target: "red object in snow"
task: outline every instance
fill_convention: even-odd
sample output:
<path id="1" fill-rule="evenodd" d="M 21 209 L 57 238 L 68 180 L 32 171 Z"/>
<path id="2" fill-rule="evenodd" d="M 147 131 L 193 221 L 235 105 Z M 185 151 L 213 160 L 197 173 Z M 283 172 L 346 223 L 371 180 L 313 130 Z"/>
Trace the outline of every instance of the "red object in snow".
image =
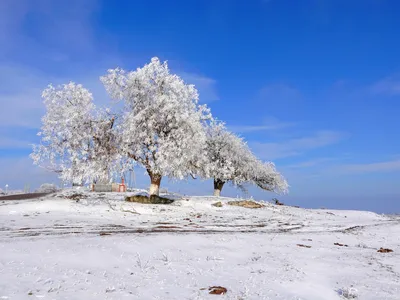
<path id="1" fill-rule="evenodd" d="M 126 185 L 124 183 L 124 178 L 121 178 L 121 182 L 122 181 L 120 185 L 119 183 L 119 190 L 117 191 L 122 192 L 126 192 Z"/>

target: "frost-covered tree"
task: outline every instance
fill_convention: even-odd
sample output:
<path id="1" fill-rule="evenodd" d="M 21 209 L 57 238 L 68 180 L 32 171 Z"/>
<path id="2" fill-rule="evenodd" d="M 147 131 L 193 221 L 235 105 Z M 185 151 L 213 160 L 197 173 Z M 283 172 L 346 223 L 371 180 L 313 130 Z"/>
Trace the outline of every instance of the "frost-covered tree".
<path id="1" fill-rule="evenodd" d="M 72 82 L 56 88 L 51 85 L 43 91 L 42 95 L 46 109 L 46 113 L 42 120 L 41 131 L 37 134 L 42 137 L 40 145 L 34 145 L 31 157 L 36 164 L 58 173 L 63 181 L 81 184 L 96 181 L 108 181 L 112 170 L 117 167 L 118 155 L 118 136 L 115 132 L 115 116 L 109 115 L 108 111 L 101 112 L 96 110 L 91 93 L 80 85 Z"/>
<path id="2" fill-rule="evenodd" d="M 276 171 L 273 163 L 264 163 L 255 157 L 243 139 L 228 131 L 223 123 L 214 120 L 207 125 L 207 147 L 206 151 L 208 159 L 207 170 L 209 174 L 209 178 L 213 178 L 214 182 L 214 195 L 219 196 L 225 183 L 229 182 L 236 186 L 243 188 L 244 184 L 249 183 L 254 184 L 265 190 L 280 192 L 285 192 L 288 187 L 286 180 Z M 207 177 L 206 172 L 204 172 L 203 177 Z"/>
<path id="3" fill-rule="evenodd" d="M 34 191 L 37 193 L 52 193 L 57 191 L 58 189 L 58 188 L 55 184 L 47 183 L 43 183 L 39 188 Z"/>
<path id="4" fill-rule="evenodd" d="M 227 130 L 222 122 L 212 121 L 209 126 L 207 126 L 207 143 L 208 168 L 210 171 L 210 176 L 214 181 L 214 195 L 219 196 L 224 185 L 228 181 L 238 185 L 246 180 L 245 174 L 246 176 L 245 170 L 251 154 L 244 141 Z M 202 175 L 207 178 L 206 174 Z"/>
<path id="5" fill-rule="evenodd" d="M 113 99 L 125 101 L 125 108 L 122 123 L 122 140 L 121 147 L 126 154 L 146 169 L 151 181 L 150 194 L 158 194 L 162 176 L 173 178 L 182 179 L 190 175 L 196 174 L 199 167 L 205 164 L 206 158 L 205 153 L 206 137 L 203 122 L 210 118 L 210 112 L 206 105 L 198 105 L 198 93 L 194 86 L 186 84 L 179 76 L 170 73 L 167 63 L 161 63 L 158 58 L 152 58 L 150 63 L 132 72 L 126 72 L 121 69 L 109 70 L 107 75 L 101 78 L 108 92 Z"/>

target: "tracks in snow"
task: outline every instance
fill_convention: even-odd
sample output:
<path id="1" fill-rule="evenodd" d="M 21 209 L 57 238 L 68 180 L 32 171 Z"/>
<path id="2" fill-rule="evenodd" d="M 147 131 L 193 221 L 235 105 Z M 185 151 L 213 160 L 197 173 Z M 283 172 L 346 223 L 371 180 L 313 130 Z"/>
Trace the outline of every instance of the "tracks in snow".
<path id="1" fill-rule="evenodd" d="M 200 234 L 237 233 L 282 234 L 339 232 L 344 233 L 352 233 L 361 231 L 367 227 L 384 226 L 397 221 L 391 221 L 366 225 L 353 226 L 345 228 L 336 228 L 319 230 L 317 229 L 313 230 L 311 225 L 306 227 L 304 224 L 291 224 L 274 226 L 275 224 L 193 224 L 195 223 L 184 224 L 168 223 L 168 222 L 148 224 L 144 226 L 126 226 L 115 224 L 104 224 L 100 225 L 84 224 L 70 224 L 64 225 L 60 224 L 40 227 L 0 228 L 0 239 L 14 238 L 35 237 L 79 235 L 80 236 L 84 235 L 91 236 L 99 235 L 103 236 L 110 235 L 148 234 L 161 233 L 190 234 Z"/>
<path id="2" fill-rule="evenodd" d="M 73 225 L 57 226 L 33 227 L 9 228 L 0 228 L 0 238 L 5 238 L 47 236 L 83 235 L 93 235 L 138 234 L 168 233 L 185 234 L 191 233 L 204 234 L 229 233 L 271 233 L 288 232 L 288 231 L 302 228 L 302 226 L 295 226 L 283 229 L 263 229 L 267 226 L 260 224 L 250 224 L 246 225 L 242 224 L 238 225 L 226 224 L 207 225 L 191 224 L 183 227 L 184 224 L 171 224 L 166 225 L 159 225 L 155 224 L 152 226 L 140 226 L 134 227 L 110 224 L 108 225 L 91 225 L 77 226 Z"/>

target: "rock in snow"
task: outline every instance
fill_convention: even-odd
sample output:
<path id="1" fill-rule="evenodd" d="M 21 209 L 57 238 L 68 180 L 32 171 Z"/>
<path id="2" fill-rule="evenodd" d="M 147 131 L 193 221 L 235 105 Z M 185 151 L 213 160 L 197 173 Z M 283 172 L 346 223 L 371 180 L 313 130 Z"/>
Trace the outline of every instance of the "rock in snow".
<path id="1" fill-rule="evenodd" d="M 134 196 L 129 196 L 125 197 L 125 201 L 129 202 L 133 202 L 147 204 L 170 204 L 174 202 L 175 201 L 168 198 L 162 197 L 155 195 L 148 196 L 142 195 L 132 195 Z"/>

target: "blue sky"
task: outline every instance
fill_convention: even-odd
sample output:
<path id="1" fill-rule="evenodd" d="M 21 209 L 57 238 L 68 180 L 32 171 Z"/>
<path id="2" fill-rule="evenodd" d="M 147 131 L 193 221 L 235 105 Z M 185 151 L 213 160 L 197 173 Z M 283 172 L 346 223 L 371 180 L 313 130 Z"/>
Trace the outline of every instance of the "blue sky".
<path id="1" fill-rule="evenodd" d="M 172 70 L 199 88 L 201 101 L 209 105 L 215 116 L 225 121 L 230 129 L 245 137 L 253 151 L 264 160 L 273 160 L 292 186 L 289 195 L 279 198 L 288 203 L 308 207 L 325 207 L 373 210 L 380 212 L 400 212 L 400 119 L 400 40 L 400 2 L 393 0 L 315 0 L 293 1 L 288 0 L 192 1 L 100 1 L 2 0 L 0 6 L 0 188 L 7 184 L 16 189 L 30 183 L 32 188 L 44 182 L 57 182 L 56 177 L 33 165 L 28 157 L 31 143 L 39 142 L 36 136 L 44 110 L 40 94 L 48 83 L 58 84 L 72 80 L 83 84 L 93 92 L 97 104 L 106 105 L 109 100 L 98 79 L 108 68 L 121 67 L 134 70 L 156 56 L 168 61 Z M 163 185 L 187 194 L 208 194 L 212 192 L 212 183 L 191 180 L 183 183 L 175 183 L 164 180 Z M 275 195 L 252 188 L 249 193 L 257 199 L 271 199 Z M 136 184 L 146 188 L 148 179 L 139 170 Z M 228 186 L 223 194 L 234 196 L 242 193 Z"/>

